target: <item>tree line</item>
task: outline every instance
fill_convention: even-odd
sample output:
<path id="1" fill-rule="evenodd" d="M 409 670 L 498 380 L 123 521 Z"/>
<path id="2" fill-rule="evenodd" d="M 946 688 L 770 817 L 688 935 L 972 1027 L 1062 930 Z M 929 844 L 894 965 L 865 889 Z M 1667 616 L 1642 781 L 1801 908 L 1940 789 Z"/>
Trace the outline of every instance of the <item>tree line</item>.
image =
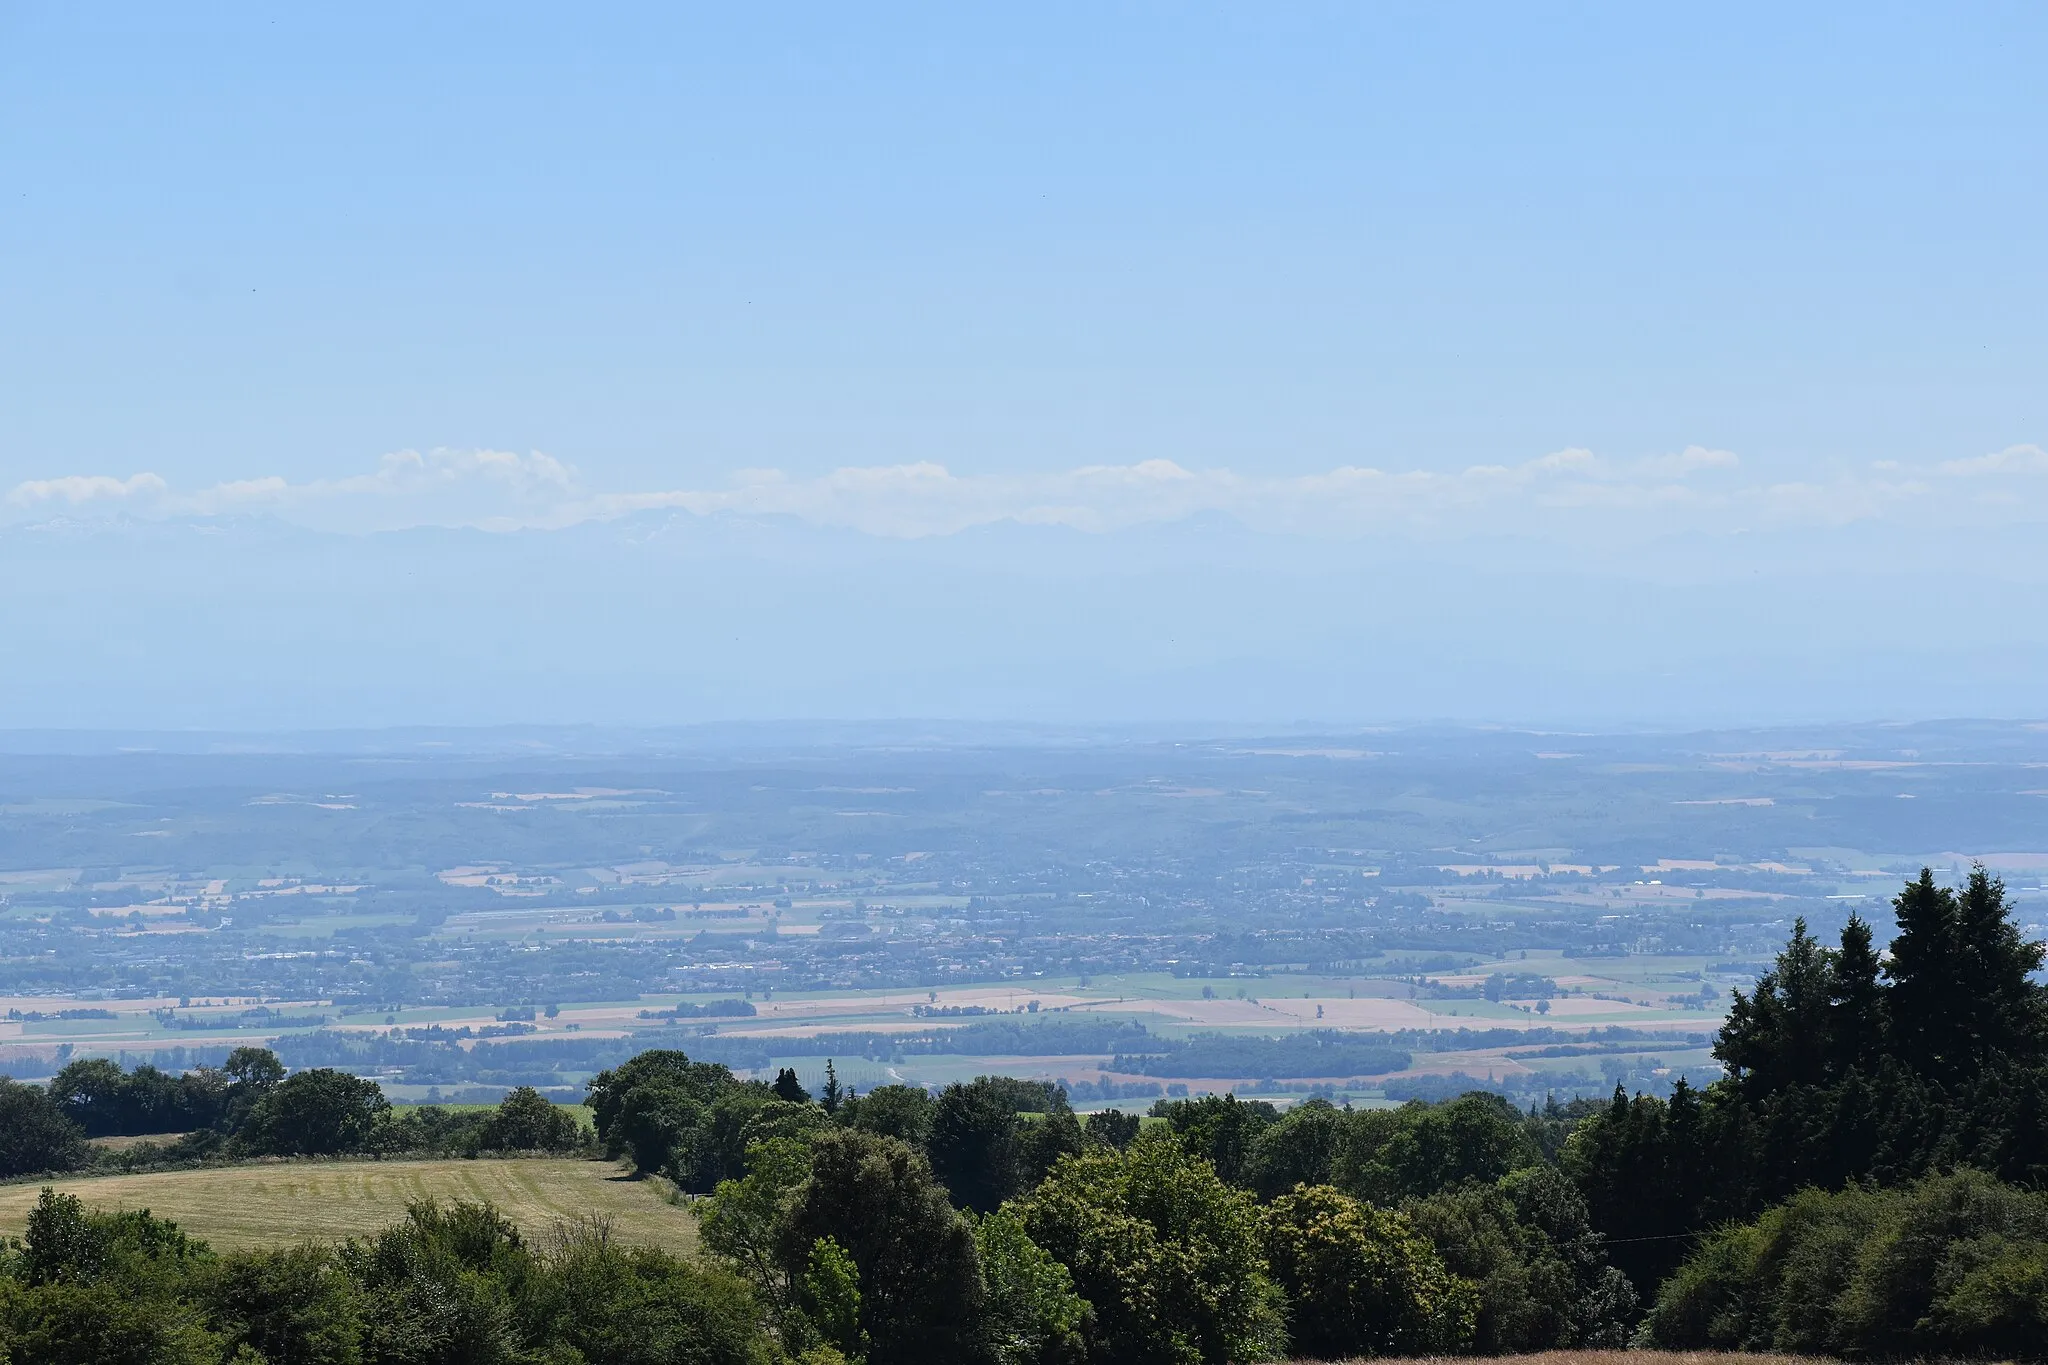
<path id="1" fill-rule="evenodd" d="M 1287 1110 L 1231 1096 L 1159 1101 L 1145 1117 L 1113 1109 L 1079 1117 L 1056 1085 L 988 1075 L 938 1092 L 894 1084 L 853 1096 L 831 1074 L 814 1098 L 788 1070 L 764 1085 L 676 1051 L 649 1051 L 591 1081 L 590 1100 L 603 1150 L 698 1195 L 705 1245 L 753 1287 L 777 1341 L 788 1354 L 826 1350 L 875 1365 L 924 1360 L 1157 1362 L 1266 1359 L 1286 1349 L 1329 1356 L 1622 1345 L 1638 1299 L 1628 1281 L 1608 1265 L 1580 1195 L 1552 1160 L 1578 1112 L 1561 1106 L 1525 1115 L 1488 1093 L 1393 1110 L 1350 1111 L 1316 1100 Z"/>
<path id="2" fill-rule="evenodd" d="M 1881 954 L 1868 923 L 1852 915 L 1833 947 L 1818 943 L 1799 920 L 1785 949 L 1749 993 L 1738 993 L 1715 1049 L 1728 1074 L 1702 1092 L 1680 1085 L 1668 1100 L 1620 1094 L 1572 1134 L 1563 1161 L 1632 1280 L 1657 1296 L 1644 1328 L 1646 1339 L 1675 1347 L 1739 1341 L 1790 1350 L 1828 1349 L 1878 1355 L 2006 1353 L 2041 1359 L 2048 1344 L 2048 1250 L 2040 1234 L 2038 1189 L 2048 1180 L 2048 990 L 2038 980 L 2044 945 L 2023 938 L 2003 883 L 1978 866 L 1958 888 L 1939 884 L 1926 869 L 1893 900 L 1898 933 Z M 1909 1275 L 1894 1262 L 1899 1228 L 1924 1261 Z M 1702 1311 L 1709 1286 L 1730 1305 L 1724 1314 Z M 1755 1255 L 1738 1274 L 1730 1258 Z M 1920 1304 L 1904 1331 L 1899 1313 Z"/>
<path id="3" fill-rule="evenodd" d="M 0 1177 L 73 1171 L 95 1166 L 125 1168 L 186 1165 L 267 1156 L 387 1155 L 429 1153 L 464 1156 L 490 1151 L 573 1152 L 586 1145 L 575 1116 L 530 1088 L 515 1088 L 495 1109 L 463 1111 L 431 1106 L 396 1112 L 375 1082 L 325 1067 L 287 1073 L 279 1059 L 267 1049 L 247 1047 L 233 1051 L 222 1066 L 172 1075 L 144 1063 L 127 1072 L 104 1058 L 78 1059 L 63 1068 L 44 1086 L 0 1080 Z M 88 1138 L 162 1134 L 162 1142 L 140 1144 L 116 1153 L 97 1153 Z"/>
<path id="4" fill-rule="evenodd" d="M 2002 883 L 1979 868 L 1958 889 L 1942 886 L 1926 871 L 1895 898 L 1898 934 L 1881 956 L 1868 923 L 1852 915 L 1832 948 L 1816 941 L 1799 920 L 1785 949 L 1751 992 L 1737 994 L 1714 1051 L 1728 1074 L 1703 1092 L 1682 1086 L 1668 1100 L 1620 1095 L 1576 1133 L 1568 1165 L 1604 1232 L 1631 1245 L 1617 1257 L 1642 1286 L 1663 1278 L 1704 1230 L 1757 1213 L 1805 1188 L 1833 1190 L 1857 1181 L 1889 1186 L 1965 1166 L 2019 1183 L 2036 1184 L 2048 1169 L 2048 992 L 2032 978 L 2042 964 L 2042 945 L 2022 939 Z"/>

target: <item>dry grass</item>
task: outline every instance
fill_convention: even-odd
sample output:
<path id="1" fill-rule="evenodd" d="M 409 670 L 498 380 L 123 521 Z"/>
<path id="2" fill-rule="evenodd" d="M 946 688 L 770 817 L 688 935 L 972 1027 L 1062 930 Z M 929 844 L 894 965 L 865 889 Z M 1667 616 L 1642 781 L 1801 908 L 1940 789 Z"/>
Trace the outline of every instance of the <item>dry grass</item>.
<path id="1" fill-rule="evenodd" d="M 1557 1350 L 1517 1356 L 1489 1358 L 1441 1357 L 1414 1358 L 1405 1365 L 1828 1365 L 1824 1358 L 1761 1353 L 1736 1353 L 1642 1350 Z M 1364 1365 L 1363 1361 L 1323 1362 L 1296 1361 L 1293 1365 Z"/>
<path id="2" fill-rule="evenodd" d="M 98 1150 L 114 1152 L 127 1151 L 146 1144 L 168 1146 L 179 1140 L 185 1134 L 175 1133 L 158 1134 L 105 1136 L 89 1139 L 89 1145 Z"/>
<path id="3" fill-rule="evenodd" d="M 442 1200 L 488 1200 L 529 1234 L 542 1232 L 554 1223 L 590 1213 L 610 1218 L 620 1240 L 686 1253 L 696 1249 L 696 1223 L 689 1211 L 666 1203 L 660 1182 L 630 1180 L 609 1162 L 534 1158 L 427 1161 L 305 1161 L 60 1180 L 48 1183 L 102 1210 L 145 1208 L 222 1249 L 313 1241 L 330 1242 L 372 1233 L 403 1218 L 407 1202 L 430 1196 Z M 0 1233 L 21 1234 L 41 1184 L 0 1186 Z"/>

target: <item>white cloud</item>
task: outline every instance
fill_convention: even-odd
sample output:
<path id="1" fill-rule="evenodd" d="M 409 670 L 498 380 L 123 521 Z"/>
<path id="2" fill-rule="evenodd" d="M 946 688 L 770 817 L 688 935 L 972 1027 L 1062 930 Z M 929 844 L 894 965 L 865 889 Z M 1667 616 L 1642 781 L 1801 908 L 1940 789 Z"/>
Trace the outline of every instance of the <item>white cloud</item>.
<path id="1" fill-rule="evenodd" d="M 1942 474 L 1965 477 L 2013 473 L 2048 473 L 2048 451 L 2036 444 L 2013 445 L 2000 451 L 1972 458 L 1947 461 L 1938 467 Z"/>
<path id="2" fill-rule="evenodd" d="M 578 488 L 573 469 L 539 452 L 523 455 L 489 450 L 416 452 L 407 450 L 384 455 L 373 472 L 297 485 L 275 477 L 221 484 L 191 497 L 191 509 L 209 514 L 258 508 L 305 507 L 332 503 L 355 504 L 357 511 L 381 520 L 382 509 L 403 509 L 404 517 L 439 522 L 444 510 L 466 525 L 481 515 L 519 519 L 518 509 L 539 512 L 575 497 Z"/>
<path id="3" fill-rule="evenodd" d="M 144 472 L 122 479 L 102 475 L 68 476 L 23 482 L 11 490 L 8 501 L 15 506 L 30 507 L 56 502 L 77 506 L 98 502 L 114 501 L 129 502 L 160 497 L 168 491 L 165 481 L 155 474 Z"/>
<path id="4" fill-rule="evenodd" d="M 17 485 L 7 501 L 25 513 L 103 508 L 150 516 L 204 516 L 262 512 L 325 529 L 361 531 L 432 525 L 489 529 L 556 528 L 653 509 L 780 516 L 887 537 L 947 535 L 1003 520 L 1103 532 L 1216 510 L 1263 530 L 1340 536 L 1374 533 L 1653 534 L 1672 530 L 1733 531 L 1762 527 L 1833 526 L 1900 515 L 1995 515 L 2011 520 L 2048 520 L 2048 451 L 2025 445 L 1916 470 L 1885 461 L 1820 482 L 1752 479 L 1735 453 L 1698 446 L 1633 460 L 1615 460 L 1575 447 L 1510 464 L 1484 464 L 1448 472 L 1345 466 L 1303 475 L 1257 476 L 1224 469 L 1192 470 L 1166 458 L 1025 474 L 961 475 L 936 462 L 842 468 L 811 478 L 772 469 L 739 470 L 723 487 L 619 492 L 591 491 L 573 467 L 545 454 L 492 451 L 395 451 L 365 473 L 296 484 L 274 475 L 233 481 L 178 494 L 155 474 L 70 476 Z"/>
<path id="5" fill-rule="evenodd" d="M 1680 478 L 1701 470 L 1737 468 L 1741 462 L 1734 452 L 1697 446 L 1689 446 L 1675 454 L 1651 457 L 1638 463 L 1635 468 L 1642 472 Z"/>
<path id="6" fill-rule="evenodd" d="M 1264 529 L 1336 534 L 1391 528 L 1438 529 L 1493 509 L 1509 512 L 1544 507 L 1649 507 L 1698 497 L 1683 481 L 1699 471 L 1733 468 L 1735 456 L 1691 447 L 1680 455 L 1617 465 L 1584 450 L 1564 450 L 1515 465 L 1483 465 L 1447 473 L 1350 466 L 1299 476 L 1246 476 L 1227 469 L 1191 470 L 1165 459 L 1027 475 L 957 475 L 937 463 L 840 469 L 803 481 L 776 471 L 746 471 L 725 488 L 598 496 L 588 503 L 589 515 L 606 516 L 659 507 L 782 515 L 889 536 L 941 535 L 1000 520 L 1065 525 L 1090 532 L 1174 520 L 1205 511 L 1222 511 Z"/>
<path id="7" fill-rule="evenodd" d="M 383 455 L 374 471 L 295 484 L 277 475 L 229 481 L 189 493 L 176 493 L 159 474 L 144 472 L 122 479 L 99 474 L 27 481 L 10 491 L 8 503 L 25 510 L 118 511 L 154 516 L 184 517 L 271 513 L 301 523 L 336 530 L 365 531 L 423 525 L 481 526 L 496 529 L 563 524 L 562 512 L 583 499 L 573 469 L 547 455 L 486 451 L 404 451 Z"/>

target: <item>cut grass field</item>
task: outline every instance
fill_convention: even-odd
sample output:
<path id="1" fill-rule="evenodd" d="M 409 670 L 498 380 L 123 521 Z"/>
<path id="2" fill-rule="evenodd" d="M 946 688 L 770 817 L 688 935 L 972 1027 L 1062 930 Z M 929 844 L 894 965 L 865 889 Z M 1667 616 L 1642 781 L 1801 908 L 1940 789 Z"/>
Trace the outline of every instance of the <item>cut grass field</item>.
<path id="1" fill-rule="evenodd" d="M 1829 1365 L 1827 1358 L 1764 1353 L 1639 1350 L 1554 1350 L 1516 1356 L 1487 1358 L 1469 1357 L 1428 1357 L 1404 1358 L 1401 1365 Z M 1295 1361 L 1291 1365 L 1365 1365 L 1365 1358 L 1334 1362 Z"/>
<path id="2" fill-rule="evenodd" d="M 404 1218 L 407 1203 L 419 1199 L 489 1201 L 529 1234 L 539 1234 L 556 1222 L 594 1213 L 610 1219 L 620 1240 L 686 1253 L 696 1249 L 696 1221 L 687 1210 L 665 1203 L 660 1182 L 629 1179 L 611 1162 L 533 1158 L 423 1161 L 304 1161 L 54 1180 L 48 1184 L 102 1210 L 147 1209 L 222 1249 L 333 1241 L 369 1234 Z M 0 1186 L 0 1234 L 20 1235 L 42 1187 L 40 1183 Z"/>

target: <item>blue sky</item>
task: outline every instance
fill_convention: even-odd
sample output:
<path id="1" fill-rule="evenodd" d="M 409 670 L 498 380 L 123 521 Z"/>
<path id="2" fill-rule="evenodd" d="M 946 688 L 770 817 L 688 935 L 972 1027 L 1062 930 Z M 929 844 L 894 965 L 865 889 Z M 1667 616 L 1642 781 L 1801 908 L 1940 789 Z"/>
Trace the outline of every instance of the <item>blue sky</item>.
<path id="1" fill-rule="evenodd" d="M 1913 6 L 1160 5 L 640 7 L 0 5 L 0 607 L 30 668 L 0 684 L 0 717 L 17 724 L 376 723 L 817 714 L 1654 719 L 2042 713 L 2048 625 L 2028 609 L 2048 579 L 2048 9 L 2036 4 Z M 630 696 L 604 660 L 522 652 L 529 627 L 573 643 L 624 580 L 646 599 L 605 604 L 607 640 L 635 632 Z M 503 656 L 456 644 L 427 677 L 412 662 L 485 621 Z M 806 631 L 841 642 L 798 676 L 777 651 Z M 202 554 L 170 528 L 240 526 Z M 289 656 L 252 671 L 246 649 L 286 638 Z M 269 526 L 331 537 L 286 550 Z M 711 621 L 727 658 L 695 651 Z M 309 680 L 308 656 L 352 661 Z"/>
<path id="2" fill-rule="evenodd" d="M 6 186 L 1 481 L 151 471 L 178 488 L 257 478 L 346 478 L 403 449 L 542 451 L 608 492 L 717 485 L 737 469 L 824 470 L 933 460 L 967 476 L 1168 459 L 1188 468 L 1293 476 L 1344 466 L 1447 471 L 1584 447 L 1616 460 L 1725 448 L 1763 477 L 1803 477 L 1853 464 L 1964 459 L 2048 438 L 2048 253 L 2043 253 L 2048 13 L 2038 6 L 1040 6 L 686 7 L 7 5 L 0 17 L 0 158 Z"/>

